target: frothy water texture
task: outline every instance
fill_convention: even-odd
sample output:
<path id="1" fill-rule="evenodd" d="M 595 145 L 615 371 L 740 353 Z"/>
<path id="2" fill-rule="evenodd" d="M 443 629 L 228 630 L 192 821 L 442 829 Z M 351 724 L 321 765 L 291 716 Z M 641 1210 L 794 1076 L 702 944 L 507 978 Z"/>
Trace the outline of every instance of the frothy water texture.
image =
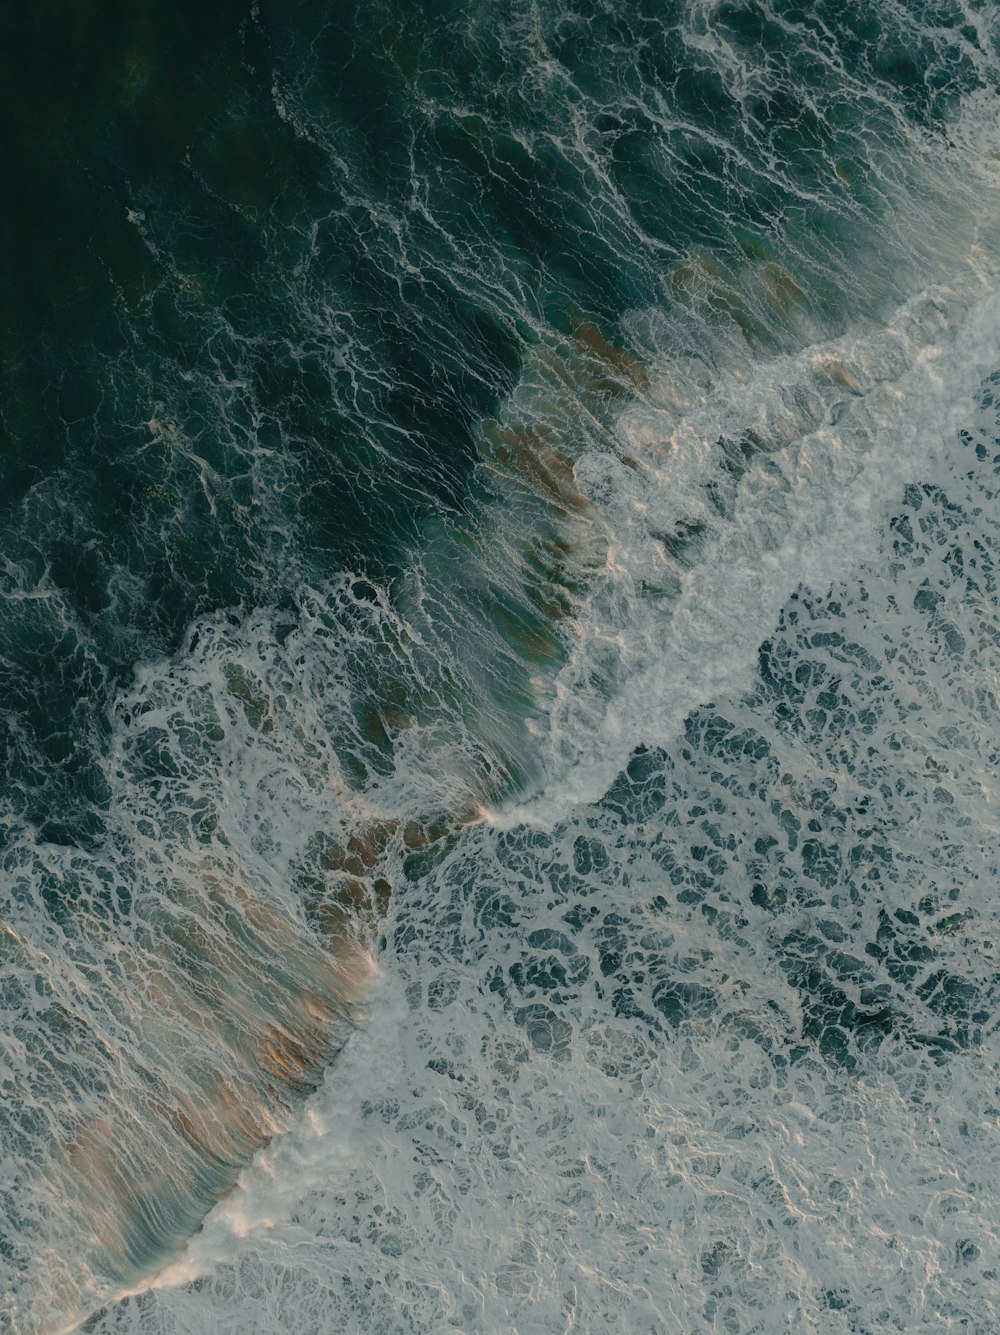
<path id="1" fill-rule="evenodd" d="M 12 242 L 25 262 L 3 282 L 0 615 L 0 1327 L 14 1335 L 326 1335 L 330 1332 L 930 1333 L 1000 1330 L 997 878 L 1000 813 L 1000 31 L 991 5 L 553 2 L 179 5 L 163 13 L 142 0 L 110 31 L 75 2 L 11 25 L 14 101 Z"/>

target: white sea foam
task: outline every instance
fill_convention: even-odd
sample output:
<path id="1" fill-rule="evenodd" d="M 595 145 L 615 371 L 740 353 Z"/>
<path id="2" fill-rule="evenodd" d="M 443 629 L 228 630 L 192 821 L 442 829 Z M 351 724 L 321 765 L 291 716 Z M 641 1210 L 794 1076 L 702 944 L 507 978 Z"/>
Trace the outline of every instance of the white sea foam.
<path id="1" fill-rule="evenodd" d="M 499 822 L 466 829 L 432 867 L 405 872 L 398 843 L 384 857 L 395 892 L 369 1013 L 292 1130 L 259 1156 L 174 1264 L 95 1323 L 101 1335 L 434 1330 L 704 1332 L 992 1332 L 1000 1322 L 994 1203 L 1000 1190 L 996 929 L 1000 659 L 995 391 L 981 383 L 997 364 L 1000 305 L 987 280 L 923 293 L 883 327 L 771 361 L 660 427 L 665 409 L 653 403 L 622 418 L 620 435 L 643 469 L 588 454 L 576 470 L 607 524 L 609 563 L 590 594 L 580 642 L 555 695 L 547 789 Z M 717 440 L 784 417 L 789 427 L 734 483 L 721 521 L 707 510 L 703 484 L 718 471 Z M 690 518 L 711 521 L 676 590 L 649 595 L 665 564 L 657 532 Z M 386 777 L 378 788 L 383 811 L 413 785 Z M 291 801 L 281 809 L 303 842 L 302 814 Z M 787 414 L 800 386 L 807 406 L 798 421 Z M 287 831 L 272 819 L 267 835 L 281 847 Z"/>
<path id="2" fill-rule="evenodd" d="M 798 584 L 821 589 L 847 571 L 872 544 L 906 483 L 929 477 L 951 450 L 985 377 L 1000 363 L 1000 299 L 992 279 L 984 274 L 980 282 L 926 292 L 902 308 L 885 330 L 807 347 L 799 356 L 766 361 L 707 390 L 693 413 L 637 408 L 620 425 L 624 446 L 647 466 L 641 473 L 626 468 L 613 457 L 586 455 L 577 466 L 582 486 L 597 495 L 610 529 L 606 569 L 594 580 L 575 651 L 556 684 L 545 783 L 539 795 L 504 812 L 504 820 L 550 822 L 578 801 L 594 801 L 606 790 L 636 744 L 666 745 L 695 706 L 747 683 L 763 635 Z M 724 524 L 717 521 L 708 485 L 723 472 L 723 446 L 755 431 L 773 446 L 753 461 L 733 489 Z M 661 540 L 687 523 L 708 531 L 693 568 L 678 573 L 679 595 L 656 597 L 676 569 Z"/>

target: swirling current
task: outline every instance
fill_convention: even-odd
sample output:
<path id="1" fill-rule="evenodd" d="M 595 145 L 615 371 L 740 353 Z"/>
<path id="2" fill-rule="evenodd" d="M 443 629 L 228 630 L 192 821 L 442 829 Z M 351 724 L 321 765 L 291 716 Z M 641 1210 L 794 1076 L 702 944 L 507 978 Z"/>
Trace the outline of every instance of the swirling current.
<path id="1" fill-rule="evenodd" d="M 1000 1331 L 1000 897 L 1000 11 L 987 0 L 363 0 L 42 2 L 4 13 L 0 418 L 0 1326 L 13 1335 L 313 1335 L 432 1332 L 753 1335 Z"/>

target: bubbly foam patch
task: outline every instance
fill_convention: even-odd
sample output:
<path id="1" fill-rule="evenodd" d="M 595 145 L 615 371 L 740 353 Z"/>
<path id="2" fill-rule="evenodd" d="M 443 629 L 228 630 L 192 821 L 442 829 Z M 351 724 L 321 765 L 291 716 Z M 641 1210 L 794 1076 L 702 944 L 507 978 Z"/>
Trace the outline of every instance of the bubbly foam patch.
<path id="1" fill-rule="evenodd" d="M 600 512 L 606 549 L 603 568 L 591 572 L 566 663 L 554 680 L 541 799 L 512 807 L 504 819 L 548 819 L 560 802 L 599 796 L 636 743 L 667 742 L 696 703 L 743 680 L 762 636 L 798 581 L 821 588 L 872 542 L 875 529 L 906 480 L 923 476 L 960 427 L 983 379 L 997 361 L 998 300 L 989 284 L 972 280 L 953 288 L 931 290 L 900 309 L 882 331 L 805 347 L 800 353 L 711 376 L 704 370 L 696 393 L 680 393 L 677 376 L 619 419 L 619 454 L 589 450 L 576 462 L 576 480 Z"/>
<path id="2" fill-rule="evenodd" d="M 997 415 L 990 386 L 981 418 L 895 504 L 875 558 L 820 593 L 800 585 L 762 646 L 746 691 L 720 691 L 690 712 L 670 750 L 640 748 L 603 797 L 547 827 L 469 828 L 442 861 L 399 879 L 373 1009 L 293 1132 L 255 1163 L 163 1282 L 173 1284 L 127 1300 L 96 1324 L 99 1332 L 378 1330 L 679 1330 L 705 1332 L 990 1330 L 1000 1317 L 992 1204 L 1000 1187 L 1000 1111 L 996 1099 L 998 969 L 996 909 L 1000 636 Z"/>

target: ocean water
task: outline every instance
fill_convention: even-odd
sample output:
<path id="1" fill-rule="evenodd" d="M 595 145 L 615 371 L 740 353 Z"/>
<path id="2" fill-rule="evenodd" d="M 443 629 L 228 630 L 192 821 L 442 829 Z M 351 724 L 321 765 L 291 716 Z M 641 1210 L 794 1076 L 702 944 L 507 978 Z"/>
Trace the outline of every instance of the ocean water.
<path id="1" fill-rule="evenodd" d="M 93 6 L 66 0 L 4 16 L 0 477 L 0 1329 L 15 1335 L 332 1335 L 341 1332 L 837 1334 L 1000 1330 L 1000 897 L 1000 16 L 989 3 L 550 0 Z"/>

